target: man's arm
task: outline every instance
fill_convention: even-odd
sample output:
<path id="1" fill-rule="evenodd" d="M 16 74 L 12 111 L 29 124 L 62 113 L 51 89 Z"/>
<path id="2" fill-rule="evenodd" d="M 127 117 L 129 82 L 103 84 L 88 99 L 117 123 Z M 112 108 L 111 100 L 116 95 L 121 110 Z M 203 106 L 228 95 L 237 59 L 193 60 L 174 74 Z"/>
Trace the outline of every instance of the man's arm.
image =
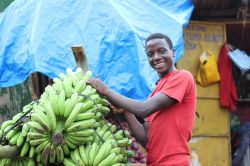
<path id="1" fill-rule="evenodd" d="M 148 126 L 147 122 L 143 124 L 140 123 L 134 115 L 128 112 L 124 111 L 123 113 L 126 120 L 129 126 L 130 131 L 131 129 L 132 134 L 136 139 L 142 146 L 146 147 L 146 145 L 148 141 L 147 133 L 148 131 Z"/>
<path id="2" fill-rule="evenodd" d="M 160 109 L 165 108 L 171 105 L 176 103 L 176 100 L 162 93 L 158 93 L 146 101 L 140 101 L 128 98 L 110 89 L 105 85 L 104 85 L 100 79 L 90 79 L 88 82 L 91 86 L 95 88 L 100 94 L 106 96 L 109 100 L 120 108 L 122 108 L 127 111 L 135 115 L 145 118 Z"/>
<path id="3" fill-rule="evenodd" d="M 140 101 L 128 98 L 122 95 L 121 95 L 110 89 L 108 89 L 104 95 L 113 103 L 117 105 L 118 107 L 122 108 L 127 111 L 133 114 L 141 117 L 144 118 L 148 117 L 150 115 L 160 109 L 165 108 L 177 102 L 176 101 L 176 100 L 162 93 L 158 93 L 146 101 Z"/>

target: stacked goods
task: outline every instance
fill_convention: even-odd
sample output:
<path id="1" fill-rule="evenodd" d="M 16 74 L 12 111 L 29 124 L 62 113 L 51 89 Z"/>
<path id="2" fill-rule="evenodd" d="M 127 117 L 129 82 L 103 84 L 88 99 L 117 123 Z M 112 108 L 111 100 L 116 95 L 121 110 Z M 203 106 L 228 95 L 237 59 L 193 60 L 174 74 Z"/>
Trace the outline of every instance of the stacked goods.
<path id="1" fill-rule="evenodd" d="M 1 126 L 0 135 L 1 133 L 1 145 L 7 144 L 17 146 L 20 150 L 19 156 L 14 159 L 2 159 L 0 165 L 45 165 L 59 163 L 69 166 L 79 165 L 80 166 L 99 166 L 126 165 L 129 156 L 133 155 L 132 151 L 128 150 L 128 146 L 133 142 L 128 131 L 120 130 L 106 120 L 105 117 L 110 111 L 110 103 L 103 97 L 98 94 L 94 88 L 85 83 L 93 74 L 88 70 L 84 75 L 79 67 L 74 73 L 71 69 L 66 69 L 66 74 L 60 74 L 59 78 L 53 79 L 54 83 L 52 85 L 48 85 L 38 101 L 32 102 L 24 107 L 22 112 L 16 115 L 10 120 L 4 122 Z"/>
<path id="2" fill-rule="evenodd" d="M 146 163 L 146 156 L 144 151 L 146 150 L 141 146 L 140 146 L 134 137 L 131 137 L 132 141 L 131 145 L 128 148 L 128 150 L 132 151 L 134 153 L 128 159 L 130 163 L 132 163 L 141 164 Z M 130 130 L 127 123 L 123 118 L 123 117 L 118 114 L 114 114 L 113 112 L 110 112 L 106 118 L 109 122 L 115 125 L 119 129 L 127 132 L 130 131 Z"/>
<path id="3" fill-rule="evenodd" d="M 146 163 L 146 157 L 141 148 L 136 141 L 136 139 L 134 138 L 132 138 L 132 143 L 128 148 L 128 149 L 133 151 L 136 153 L 131 157 L 129 158 L 129 162 L 132 163 Z"/>

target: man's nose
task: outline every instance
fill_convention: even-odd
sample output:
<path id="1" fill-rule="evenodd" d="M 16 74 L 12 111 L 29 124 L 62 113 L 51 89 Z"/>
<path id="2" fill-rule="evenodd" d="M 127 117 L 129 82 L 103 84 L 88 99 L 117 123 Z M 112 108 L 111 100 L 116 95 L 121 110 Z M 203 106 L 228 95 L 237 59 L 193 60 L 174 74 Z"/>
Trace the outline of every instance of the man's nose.
<path id="1" fill-rule="evenodd" d="M 154 55 L 154 59 L 157 60 L 162 56 L 157 52 L 155 52 Z"/>

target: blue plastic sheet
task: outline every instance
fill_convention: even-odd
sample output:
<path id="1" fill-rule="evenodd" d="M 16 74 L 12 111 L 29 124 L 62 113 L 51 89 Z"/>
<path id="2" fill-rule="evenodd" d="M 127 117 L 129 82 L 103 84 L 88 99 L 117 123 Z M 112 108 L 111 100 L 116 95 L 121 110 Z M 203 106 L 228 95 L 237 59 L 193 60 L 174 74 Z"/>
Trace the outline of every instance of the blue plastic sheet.
<path id="1" fill-rule="evenodd" d="M 144 43 L 145 39 L 150 33 L 159 32 L 166 34 L 172 39 L 176 53 L 176 63 L 182 56 L 184 51 L 183 46 L 183 33 L 182 28 L 188 21 L 193 8 L 191 1 L 161 0 L 106 0 L 52 0 L 15 0 L 0 16 L 0 87 L 6 87 L 13 86 L 22 82 L 33 72 L 40 72 L 52 78 L 56 77 L 68 67 L 75 69 L 76 65 L 71 49 L 71 46 L 79 44 L 83 46 L 88 59 L 89 69 L 93 72 L 94 76 L 98 75 L 109 87 L 122 94 L 140 100 L 144 100 L 152 89 L 157 78 L 157 74 L 149 66 L 146 55 L 144 51 Z M 172 7 L 167 6 L 172 3 Z"/>

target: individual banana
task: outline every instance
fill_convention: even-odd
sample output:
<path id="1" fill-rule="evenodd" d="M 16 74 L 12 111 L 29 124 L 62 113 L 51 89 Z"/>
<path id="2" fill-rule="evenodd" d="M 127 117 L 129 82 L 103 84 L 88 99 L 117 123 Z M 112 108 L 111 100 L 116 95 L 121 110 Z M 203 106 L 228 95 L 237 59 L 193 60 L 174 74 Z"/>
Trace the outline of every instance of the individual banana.
<path id="1" fill-rule="evenodd" d="M 16 145 L 17 143 L 17 141 L 20 135 L 21 135 L 21 131 L 16 132 L 12 137 L 11 137 L 9 141 L 10 145 Z"/>
<path id="2" fill-rule="evenodd" d="M 29 158 L 33 158 L 35 154 L 35 147 L 33 146 L 31 146 L 29 152 Z"/>
<path id="3" fill-rule="evenodd" d="M 67 148 L 68 147 L 71 149 L 76 149 L 77 147 L 77 145 L 73 143 L 76 143 L 71 141 L 73 140 L 71 140 L 67 138 L 66 141 Z"/>
<path id="4" fill-rule="evenodd" d="M 129 144 L 129 139 L 128 138 L 124 138 L 120 140 L 117 140 L 117 143 L 119 147 L 122 147 L 130 145 Z"/>
<path id="5" fill-rule="evenodd" d="M 107 138 L 112 138 L 112 134 L 110 130 L 108 130 L 104 133 L 103 138 L 105 140 L 109 139 Z"/>
<path id="6" fill-rule="evenodd" d="M 77 131 L 68 132 L 66 133 L 70 136 L 83 137 L 92 136 L 95 132 L 95 130 L 94 129 L 90 129 L 86 128 L 88 129 L 84 129 Z"/>
<path id="7" fill-rule="evenodd" d="M 126 152 L 128 157 L 134 157 L 135 155 L 135 151 L 131 150 L 127 150 Z"/>
<path id="8" fill-rule="evenodd" d="M 21 149 L 20 156 L 23 157 L 26 155 L 30 148 L 30 146 L 29 142 L 26 141 L 22 147 Z"/>
<path id="9" fill-rule="evenodd" d="M 76 159 L 74 155 L 74 151 L 73 149 L 70 153 L 70 159 L 72 159 L 72 160 L 75 164 L 79 165 L 81 164 L 78 164 Z"/>
<path id="10" fill-rule="evenodd" d="M 87 145 L 86 144 L 85 153 L 88 159 L 88 166 L 89 164 L 89 155 L 91 148 L 92 150 L 92 145 L 93 144 L 89 143 Z"/>
<path id="11" fill-rule="evenodd" d="M 79 151 L 81 158 L 83 162 L 86 166 L 88 165 L 88 156 L 87 156 L 85 147 L 82 145 L 80 146 L 79 147 Z"/>
<path id="12" fill-rule="evenodd" d="M 48 116 L 50 120 L 52 125 L 51 124 L 51 129 L 54 131 L 56 129 L 57 123 L 56 114 L 54 110 L 53 112 L 53 107 L 51 102 L 48 101 L 44 103 L 44 107 Z M 57 107 L 58 113 L 57 111 L 57 116 L 59 115 L 59 111 Z M 57 101 L 55 104 L 57 105 Z"/>
<path id="13" fill-rule="evenodd" d="M 38 122 L 32 121 L 30 121 L 26 123 L 30 129 L 34 130 L 41 133 L 41 134 L 45 134 L 47 132 Z"/>
<path id="14" fill-rule="evenodd" d="M 92 145 L 92 147 L 89 153 L 88 159 L 89 157 L 89 163 L 87 164 L 92 165 L 93 165 L 94 161 L 95 158 L 99 148 L 99 146 L 95 141 Z"/>
<path id="15" fill-rule="evenodd" d="M 66 98 L 68 98 L 72 95 L 72 91 L 73 87 L 72 86 L 72 82 L 71 78 L 66 77 L 66 78 L 63 79 L 63 87 L 65 92 Z"/>
<path id="16" fill-rule="evenodd" d="M 15 124 L 23 115 L 23 113 L 18 113 L 12 117 L 12 119 L 14 122 Z"/>
<path id="17" fill-rule="evenodd" d="M 106 107 L 111 105 L 109 101 L 106 99 L 102 98 L 101 100 L 100 98 L 100 102 L 103 106 L 107 106 Z"/>
<path id="18" fill-rule="evenodd" d="M 60 92 L 58 98 L 57 104 L 58 106 L 59 115 L 62 116 L 64 116 L 65 106 L 66 106 L 65 99 L 65 91 L 63 90 L 61 91 Z"/>
<path id="19" fill-rule="evenodd" d="M 47 140 L 45 141 L 39 145 L 35 148 L 35 152 L 38 154 L 41 153 L 47 144 L 50 144 L 50 140 Z"/>
<path id="20" fill-rule="evenodd" d="M 89 119 L 96 118 L 96 116 L 94 112 L 85 112 L 83 113 L 79 113 L 76 118 L 75 121 L 80 121 Z"/>
<path id="21" fill-rule="evenodd" d="M 69 149 L 67 145 L 68 144 L 66 144 L 62 146 L 65 157 L 66 156 L 70 155 L 69 154 Z"/>
<path id="22" fill-rule="evenodd" d="M 25 135 L 24 137 L 21 131 L 20 134 L 17 140 L 16 145 L 19 147 L 21 147 L 23 144 L 26 138 Z"/>
<path id="23" fill-rule="evenodd" d="M 92 90 L 92 94 L 89 98 L 92 100 L 96 101 L 101 97 L 96 93 L 96 89 L 93 88 L 94 91 L 95 89 L 94 95 Z"/>
<path id="24" fill-rule="evenodd" d="M 14 121 L 12 120 L 6 120 L 8 121 L 4 121 L 1 126 L 1 130 L 3 130 L 3 131 L 9 126 L 13 125 L 14 123 Z"/>
<path id="25" fill-rule="evenodd" d="M 112 165 L 110 166 L 126 166 L 126 164 L 122 163 L 116 163 Z"/>
<path id="26" fill-rule="evenodd" d="M 19 132 L 19 129 L 17 128 L 10 130 L 6 135 L 7 140 L 10 140 L 15 134 Z"/>
<path id="27" fill-rule="evenodd" d="M 100 120 L 102 118 L 102 114 L 99 112 L 97 112 L 94 118 L 97 120 Z"/>
<path id="28" fill-rule="evenodd" d="M 54 84 L 51 86 L 58 92 L 64 91 L 63 87 L 63 83 L 61 79 L 57 78 L 54 78 L 53 80 Z"/>
<path id="29" fill-rule="evenodd" d="M 109 154 L 104 160 L 103 160 L 97 165 L 99 166 L 106 166 L 113 165 L 116 157 L 116 154 L 114 153 Z"/>
<path id="30" fill-rule="evenodd" d="M 31 116 L 32 119 L 30 119 L 37 122 L 47 131 L 48 131 L 52 130 L 53 126 L 51 121 L 50 120 L 49 116 L 46 113 L 45 115 L 46 110 L 43 107 L 39 106 L 35 109 L 35 111 Z"/>
<path id="31" fill-rule="evenodd" d="M 93 166 L 97 166 L 103 159 L 107 157 L 107 156 L 110 152 L 112 148 L 111 142 L 109 141 L 105 141 L 101 146 L 98 151 L 95 157 L 93 164 Z"/>
<path id="32" fill-rule="evenodd" d="M 34 160 L 33 159 L 29 159 L 28 164 L 27 162 L 27 166 L 36 166 L 36 164 Z"/>
<path id="33" fill-rule="evenodd" d="M 42 138 L 38 139 L 30 140 L 30 145 L 34 146 L 38 146 L 39 145 L 45 141 L 49 140 L 49 138 L 47 137 Z"/>
<path id="34" fill-rule="evenodd" d="M 80 156 L 79 149 L 78 148 L 73 151 L 73 155 L 75 160 L 74 160 L 76 164 L 81 166 L 85 166 L 85 165 Z"/>
<path id="35" fill-rule="evenodd" d="M 77 117 L 77 116 L 81 109 L 83 105 L 83 103 L 77 103 L 74 107 L 72 111 L 67 119 L 65 123 L 65 128 L 68 128 L 71 124 L 72 126 L 72 124 Z"/>
<path id="36" fill-rule="evenodd" d="M 49 93 L 49 100 L 51 104 L 52 109 L 56 116 L 57 115 L 58 117 L 59 114 L 57 102 L 58 98 L 58 95 L 57 95 L 55 90 L 50 90 Z"/>
<path id="37" fill-rule="evenodd" d="M 50 148 L 49 155 L 49 163 L 55 163 L 56 161 L 56 148 L 52 143 Z"/>
<path id="38" fill-rule="evenodd" d="M 39 164 L 41 161 L 41 152 L 40 152 L 36 154 L 36 160 Z M 43 165 L 42 164 L 42 166 L 43 166 Z"/>
<path id="39" fill-rule="evenodd" d="M 65 166 L 78 166 L 70 159 L 64 158 L 63 163 Z"/>
<path id="40" fill-rule="evenodd" d="M 46 138 L 47 137 L 48 139 L 49 135 L 47 134 L 42 134 L 38 132 L 34 131 L 30 131 L 27 135 L 31 140 L 33 139 L 37 139 Z"/>
<path id="41" fill-rule="evenodd" d="M 82 68 L 78 67 L 77 68 L 75 73 L 78 79 L 78 80 L 82 80 L 83 78 L 83 72 Z"/>
<path id="42" fill-rule="evenodd" d="M 50 90 L 51 91 L 55 91 L 53 87 L 51 85 L 47 85 L 45 88 L 44 94 L 45 92 L 48 97 L 49 95 Z"/>
<path id="43" fill-rule="evenodd" d="M 93 141 L 93 137 L 91 136 L 85 137 L 81 137 L 71 136 L 67 135 L 66 138 L 68 140 L 73 143 L 73 144 L 78 145 L 86 143 L 91 142 Z"/>
<path id="44" fill-rule="evenodd" d="M 113 152 L 117 154 L 117 155 L 121 153 L 122 149 L 121 151 L 121 147 L 116 147 L 112 149 L 111 152 L 112 153 Z"/>
<path id="45" fill-rule="evenodd" d="M 56 159 L 57 163 L 62 163 L 64 159 L 64 153 L 63 149 L 61 145 L 60 145 L 56 147 Z"/>
<path id="46" fill-rule="evenodd" d="M 83 95 L 83 97 L 89 96 L 92 92 L 92 88 L 93 89 L 90 85 L 87 85 L 83 91 L 82 90 L 81 95 Z"/>
<path id="47" fill-rule="evenodd" d="M 83 104 L 82 108 L 81 109 L 81 113 L 84 112 L 85 112 L 90 109 L 94 107 L 95 104 L 93 100 L 91 100 L 87 99 Z"/>
<path id="48" fill-rule="evenodd" d="M 41 156 L 41 160 L 44 165 L 47 165 L 49 158 L 51 144 L 50 142 L 46 144 L 42 151 Z"/>
<path id="49" fill-rule="evenodd" d="M 68 105 L 66 105 L 65 112 L 64 113 L 64 117 L 67 118 L 70 114 L 72 110 L 77 102 L 78 94 L 77 93 L 73 93 L 70 99 L 70 101 Z"/>
<path id="50" fill-rule="evenodd" d="M 87 71 L 86 72 L 82 79 L 85 81 L 89 80 L 92 76 L 92 72 L 89 70 Z"/>
<path id="51" fill-rule="evenodd" d="M 64 73 L 60 73 L 59 76 L 59 78 L 62 82 L 66 77 L 66 75 Z"/>
<path id="52" fill-rule="evenodd" d="M 100 109 L 103 114 L 106 114 L 110 112 L 110 111 L 109 107 L 103 106 L 102 105 Z"/>
<path id="53" fill-rule="evenodd" d="M 114 135 L 116 140 L 122 140 L 125 136 L 125 131 L 123 130 L 118 130 Z"/>
<path id="54" fill-rule="evenodd" d="M 29 128 L 27 124 L 25 122 L 22 127 L 22 131 L 21 131 L 23 136 L 25 137 L 29 131 Z"/>
<path id="55" fill-rule="evenodd" d="M 90 119 L 86 120 L 77 122 L 75 122 L 70 126 L 66 129 L 67 132 L 80 130 L 90 128 L 95 124 L 96 120 L 94 119 Z"/>
<path id="56" fill-rule="evenodd" d="M 86 82 L 83 80 L 79 80 L 81 81 L 78 81 L 75 87 L 76 92 L 79 94 L 84 90 L 86 86 Z"/>

